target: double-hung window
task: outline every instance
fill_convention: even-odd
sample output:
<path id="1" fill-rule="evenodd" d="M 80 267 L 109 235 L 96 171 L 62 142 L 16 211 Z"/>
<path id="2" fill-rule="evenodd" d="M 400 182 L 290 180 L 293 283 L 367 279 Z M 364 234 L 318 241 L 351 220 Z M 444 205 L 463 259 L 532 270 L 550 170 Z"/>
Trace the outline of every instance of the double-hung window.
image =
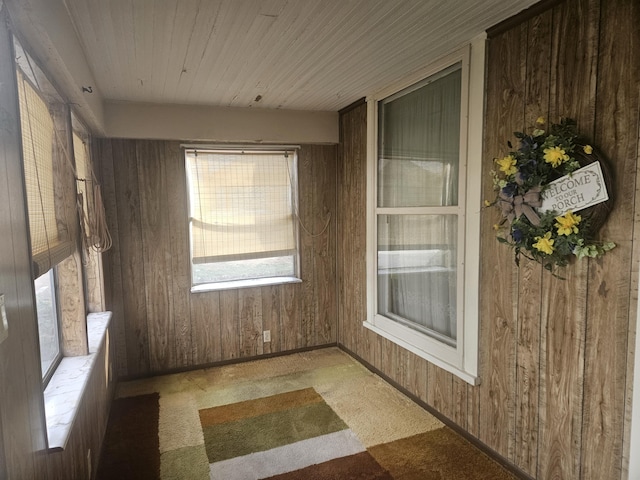
<path id="1" fill-rule="evenodd" d="M 474 288 L 477 296 L 477 246 L 479 239 L 477 215 L 470 222 L 470 209 L 479 214 L 479 156 L 481 142 L 469 143 L 474 137 L 481 138 L 482 102 L 470 108 L 471 46 L 452 55 L 406 82 L 369 99 L 368 194 L 368 316 L 365 326 L 434 363 L 475 384 L 477 375 L 477 301 L 474 309 Z M 483 43 L 479 40 L 473 61 L 481 62 L 484 55 Z M 472 80 L 482 83 L 482 73 Z M 471 157 L 475 165 L 468 169 Z M 478 150 L 469 154 L 471 148 Z"/>
<path id="2" fill-rule="evenodd" d="M 189 200 L 191 263 L 193 291 L 293 282 L 299 281 L 297 210 L 297 161 L 296 150 L 287 148 L 274 150 L 185 148 L 185 153 Z"/>

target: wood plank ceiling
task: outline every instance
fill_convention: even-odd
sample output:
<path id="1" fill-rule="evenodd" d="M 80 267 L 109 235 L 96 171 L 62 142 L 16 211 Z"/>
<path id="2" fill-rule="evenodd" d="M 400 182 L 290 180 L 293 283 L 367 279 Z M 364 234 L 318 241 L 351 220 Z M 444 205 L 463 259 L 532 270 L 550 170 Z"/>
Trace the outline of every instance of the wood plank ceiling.
<path id="1" fill-rule="evenodd" d="M 535 0 L 325 0 L 64 0 L 100 90 L 106 101 L 166 103 L 335 111 L 366 95 L 383 88 L 445 54 L 491 26 L 533 4 Z"/>

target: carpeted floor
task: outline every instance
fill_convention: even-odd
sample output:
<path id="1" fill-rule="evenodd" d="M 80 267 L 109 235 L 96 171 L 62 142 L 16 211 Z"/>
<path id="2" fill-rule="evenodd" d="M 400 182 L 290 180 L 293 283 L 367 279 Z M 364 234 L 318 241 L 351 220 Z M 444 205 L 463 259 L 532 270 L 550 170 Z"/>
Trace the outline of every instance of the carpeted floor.
<path id="1" fill-rule="evenodd" d="M 263 360 L 147 379 L 120 384 L 112 409 L 104 447 L 97 474 L 98 480 L 117 479 L 251 480 L 255 479 L 302 480 L 390 480 L 511 479 L 515 477 L 420 407 L 336 347 Z"/>

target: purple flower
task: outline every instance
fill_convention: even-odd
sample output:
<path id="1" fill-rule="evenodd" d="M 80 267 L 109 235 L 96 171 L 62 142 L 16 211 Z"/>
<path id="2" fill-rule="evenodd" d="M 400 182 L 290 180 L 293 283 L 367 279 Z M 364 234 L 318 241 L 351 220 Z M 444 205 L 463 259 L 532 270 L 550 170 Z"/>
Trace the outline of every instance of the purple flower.
<path id="1" fill-rule="evenodd" d="M 517 228 L 513 228 L 511 233 L 513 240 L 517 243 L 523 240 L 523 234 L 521 230 Z"/>
<path id="2" fill-rule="evenodd" d="M 512 197 L 516 194 L 517 190 L 517 184 L 515 183 L 509 183 L 504 187 L 503 187 L 501 191 L 503 195 L 507 196 L 508 197 Z"/>

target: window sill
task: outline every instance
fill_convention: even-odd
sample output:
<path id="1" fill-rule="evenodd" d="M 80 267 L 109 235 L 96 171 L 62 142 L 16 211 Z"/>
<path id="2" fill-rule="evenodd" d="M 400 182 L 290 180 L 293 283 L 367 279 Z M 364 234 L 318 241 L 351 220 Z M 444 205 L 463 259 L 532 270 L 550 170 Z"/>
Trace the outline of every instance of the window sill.
<path id="1" fill-rule="evenodd" d="M 423 349 L 399 337 L 394 335 L 385 329 L 375 325 L 368 321 L 364 321 L 362 325 L 383 337 L 437 366 L 449 372 L 473 386 L 480 385 L 480 377 L 464 370 L 459 367 L 446 362 L 439 357 L 431 354 Z"/>
<path id="2" fill-rule="evenodd" d="M 89 354 L 84 356 L 64 357 L 56 369 L 44 392 L 45 411 L 48 443 L 49 452 L 64 450 L 74 423 L 81 401 L 98 354 L 104 346 L 105 335 L 112 316 L 112 312 L 90 313 L 87 318 Z"/>
<path id="3" fill-rule="evenodd" d="M 291 283 L 300 283 L 303 281 L 296 277 L 268 277 L 270 278 L 265 278 L 224 282 L 210 283 L 193 286 L 191 289 L 191 293 L 198 293 L 203 292 L 225 290 L 256 287 L 267 286 Z"/>

